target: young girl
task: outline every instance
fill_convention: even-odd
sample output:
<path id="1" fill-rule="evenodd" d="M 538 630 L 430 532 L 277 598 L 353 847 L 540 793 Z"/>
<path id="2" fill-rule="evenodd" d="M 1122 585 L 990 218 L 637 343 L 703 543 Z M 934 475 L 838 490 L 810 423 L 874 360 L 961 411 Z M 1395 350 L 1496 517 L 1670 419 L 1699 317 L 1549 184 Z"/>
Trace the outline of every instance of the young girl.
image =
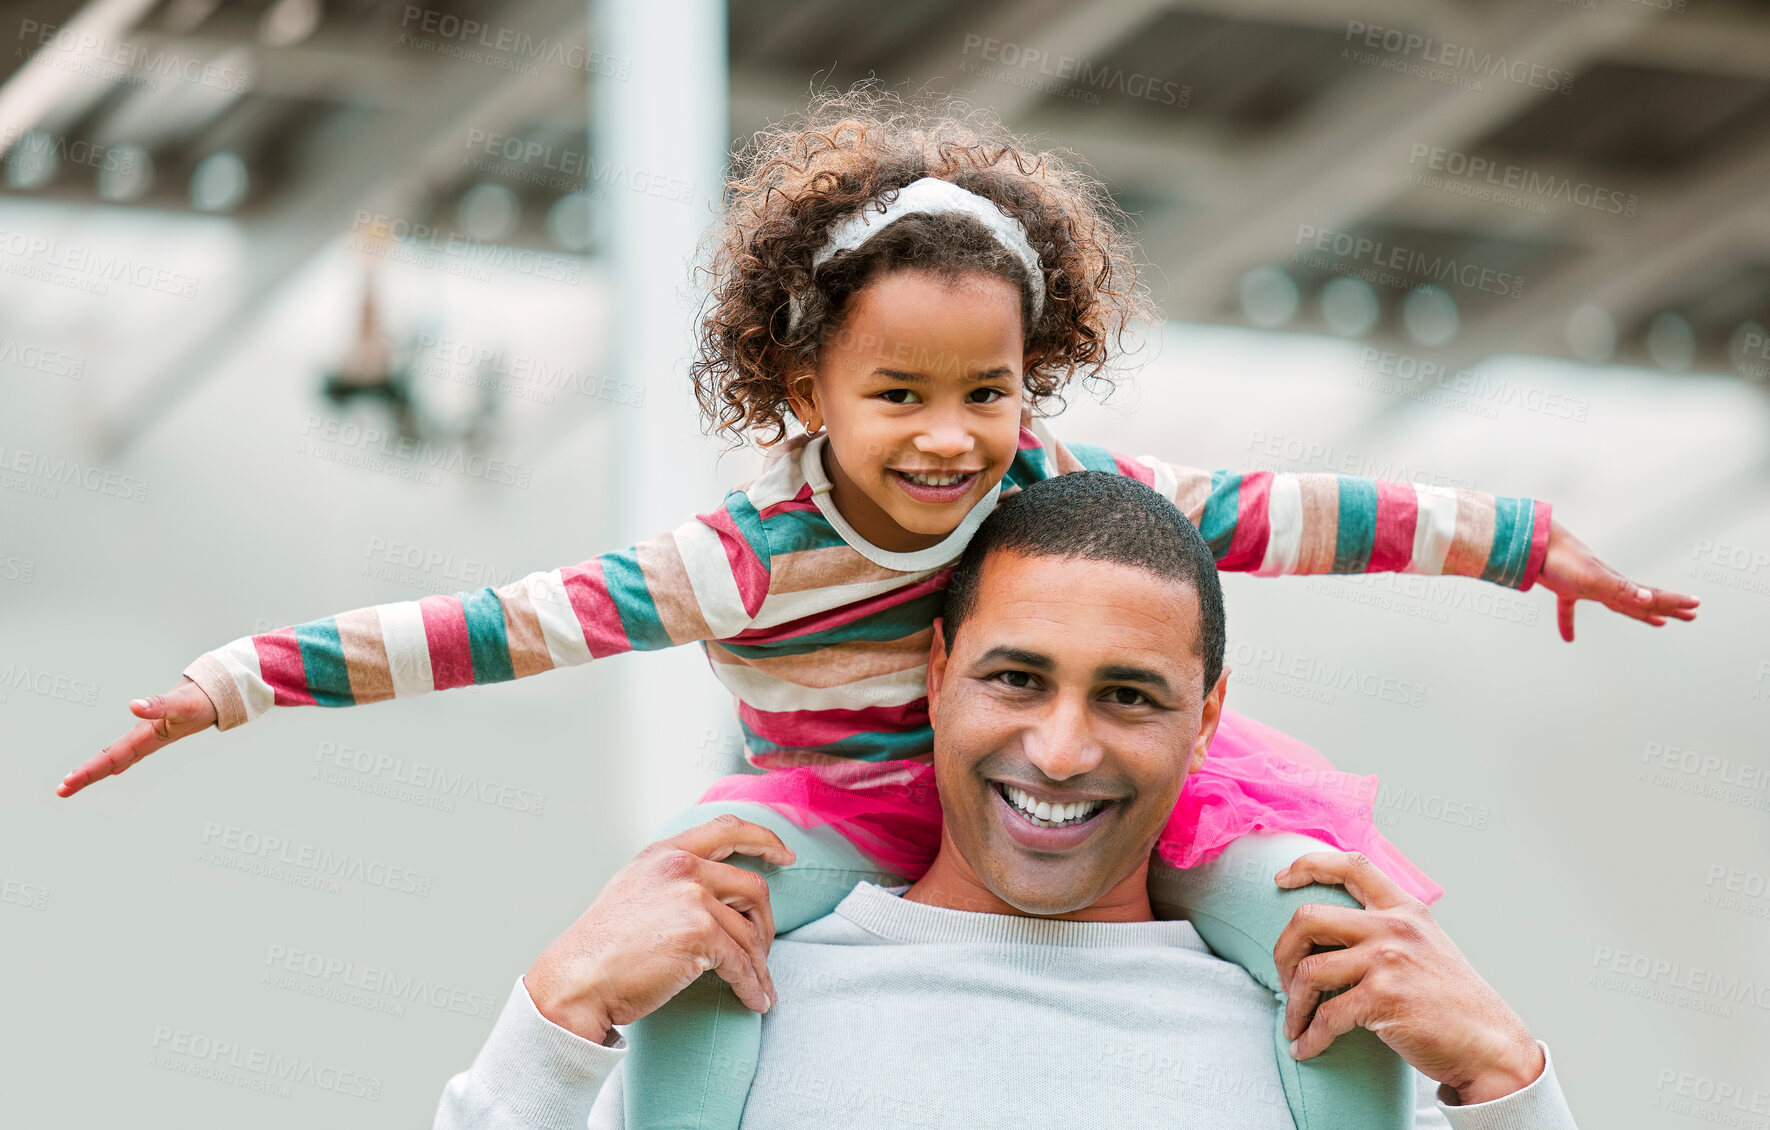
<path id="1" fill-rule="evenodd" d="M 1100 182 L 956 104 L 918 106 L 869 89 L 821 98 L 802 122 L 760 133 L 739 158 L 712 244 L 712 289 L 693 375 L 710 423 L 775 448 L 767 469 L 711 510 L 648 542 L 496 588 L 366 608 L 240 640 L 198 658 L 168 694 L 130 703 L 141 724 L 63 781 L 64 797 L 208 725 L 230 730 L 278 705 L 344 706 L 516 678 L 626 651 L 700 642 L 736 704 L 751 764 L 774 772 L 726 779 L 663 831 L 667 834 L 728 811 L 771 827 L 798 853 L 793 867 L 767 867 L 776 929 L 784 931 L 827 913 L 860 877 L 893 883 L 917 879 L 938 848 L 940 815 L 932 784 L 924 667 L 950 567 L 1004 491 L 1083 467 L 1133 476 L 1174 501 L 1202 531 L 1223 568 L 1265 575 L 1397 571 L 1466 575 L 1524 590 L 1540 579 L 1558 594 L 1567 639 L 1575 600 L 1593 599 L 1650 624 L 1693 617 L 1694 599 L 1627 583 L 1551 519 L 1547 503 L 1325 474 L 1211 473 L 1057 440 L 1040 416 L 1077 373 L 1097 379 L 1130 321 L 1151 316 L 1117 212 Z M 1373 828 L 1369 778 L 1345 778 L 1310 748 L 1225 709 L 1206 766 L 1190 778 L 1156 852 L 1151 901 L 1192 918 L 1206 941 L 1277 992 L 1270 949 L 1296 901 L 1334 901 L 1334 889 L 1278 892 L 1270 876 L 1301 851 L 1259 856 L 1254 830 L 1293 832 L 1367 855 L 1425 902 L 1441 892 Z M 736 1127 L 754 1068 L 761 1020 L 709 974 L 630 1031 L 627 1125 Z M 1299 1127 L 1406 1126 L 1412 1099 L 1399 1060 L 1361 1029 L 1300 1064 L 1275 1023 L 1279 1073 Z M 1024 817 L 1038 824 L 1093 818 L 1037 807 Z"/>

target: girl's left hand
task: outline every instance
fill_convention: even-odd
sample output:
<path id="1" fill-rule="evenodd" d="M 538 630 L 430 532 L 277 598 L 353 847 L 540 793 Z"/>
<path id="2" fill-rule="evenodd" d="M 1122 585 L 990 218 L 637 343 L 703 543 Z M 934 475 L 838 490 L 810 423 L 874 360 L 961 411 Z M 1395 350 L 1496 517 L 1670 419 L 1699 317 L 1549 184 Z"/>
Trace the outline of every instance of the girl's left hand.
<path id="1" fill-rule="evenodd" d="M 1557 521 L 1552 523 L 1545 559 L 1537 580 L 1558 595 L 1558 625 L 1563 640 L 1573 642 L 1573 615 L 1576 602 L 1583 599 L 1594 600 L 1619 613 L 1659 627 L 1670 617 L 1687 621 L 1695 619 L 1699 598 L 1640 585 L 1616 572 Z"/>

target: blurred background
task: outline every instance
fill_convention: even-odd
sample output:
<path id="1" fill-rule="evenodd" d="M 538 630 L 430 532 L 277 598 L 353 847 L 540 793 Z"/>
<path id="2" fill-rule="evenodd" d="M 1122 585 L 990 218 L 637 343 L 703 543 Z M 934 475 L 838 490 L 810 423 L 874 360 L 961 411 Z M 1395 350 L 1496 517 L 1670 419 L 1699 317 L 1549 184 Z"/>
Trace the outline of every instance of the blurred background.
<path id="1" fill-rule="evenodd" d="M 1448 890 L 1436 912 L 1473 962 L 1549 1044 L 1583 1125 L 1770 1127 L 1770 3 L 1711 0 L 1199 0 L 615 3 L 537 0 L 14 0 L 0 19 L 0 361 L 0 994 L 7 1002 L 0 1070 L 8 1126 L 427 1125 L 443 1081 L 469 1064 L 515 979 L 667 815 L 741 763 L 731 711 L 694 650 L 630 656 L 516 683 L 346 711 L 280 711 L 236 733 L 202 735 L 66 802 L 52 792 L 63 774 L 128 729 L 127 699 L 164 690 L 195 655 L 238 636 L 365 605 L 498 584 L 647 537 L 709 507 L 760 463 L 702 438 L 686 382 L 697 298 L 689 268 L 733 146 L 824 88 L 867 78 L 957 92 L 1090 162 L 1134 218 L 1164 323 L 1147 327 L 1106 400 L 1074 395 L 1059 434 L 1200 467 L 1332 471 L 1530 495 L 1630 577 L 1702 597 L 1700 619 L 1653 630 L 1583 604 L 1574 645 L 1557 638 L 1552 597 L 1439 578 L 1229 579 L 1231 704 L 1313 743 L 1347 771 L 1379 774 L 1378 824 Z M 340 881 L 264 863 L 325 852 L 363 864 Z"/>

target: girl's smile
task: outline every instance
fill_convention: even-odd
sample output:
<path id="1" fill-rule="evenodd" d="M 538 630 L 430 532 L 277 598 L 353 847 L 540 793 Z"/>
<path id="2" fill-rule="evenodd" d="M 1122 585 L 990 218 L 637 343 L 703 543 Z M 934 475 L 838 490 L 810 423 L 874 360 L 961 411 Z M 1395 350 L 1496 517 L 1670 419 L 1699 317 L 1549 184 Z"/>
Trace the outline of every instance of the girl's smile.
<path id="1" fill-rule="evenodd" d="M 923 471 L 913 471 L 892 467 L 898 485 L 912 498 L 920 502 L 939 505 L 956 501 L 968 495 L 974 482 L 982 474 L 981 469 L 962 471 L 946 471 L 938 469 Z"/>

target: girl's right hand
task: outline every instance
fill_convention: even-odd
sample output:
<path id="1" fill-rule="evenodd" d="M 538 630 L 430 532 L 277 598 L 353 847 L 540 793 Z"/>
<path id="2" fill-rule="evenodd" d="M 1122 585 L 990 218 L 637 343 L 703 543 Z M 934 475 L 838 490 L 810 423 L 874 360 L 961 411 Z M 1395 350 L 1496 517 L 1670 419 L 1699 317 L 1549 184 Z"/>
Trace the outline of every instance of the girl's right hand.
<path id="1" fill-rule="evenodd" d="M 164 695 L 134 700 L 129 704 L 131 712 L 143 720 L 117 741 L 67 775 L 57 789 L 58 796 L 69 797 L 96 781 L 122 772 L 150 754 L 177 740 L 210 727 L 217 719 L 216 709 L 206 693 L 186 676 Z"/>

